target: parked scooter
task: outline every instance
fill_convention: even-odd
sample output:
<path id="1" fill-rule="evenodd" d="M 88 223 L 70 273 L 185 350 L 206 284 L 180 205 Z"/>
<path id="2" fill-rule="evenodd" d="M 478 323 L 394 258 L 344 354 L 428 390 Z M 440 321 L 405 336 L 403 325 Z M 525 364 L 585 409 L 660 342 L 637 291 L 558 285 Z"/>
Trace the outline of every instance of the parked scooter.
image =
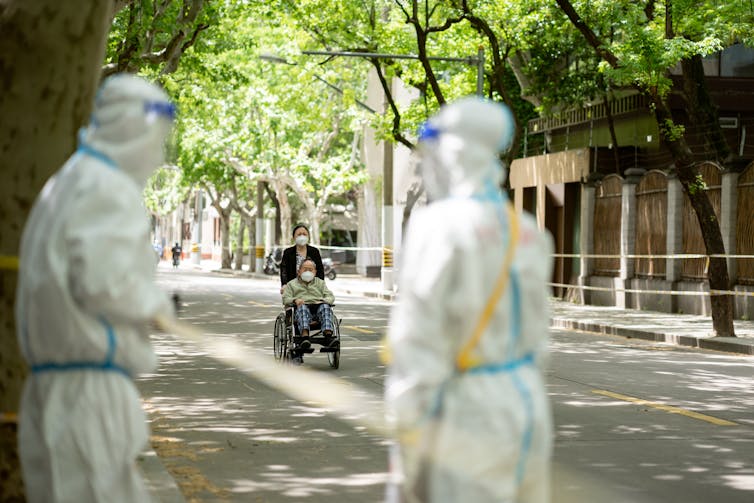
<path id="1" fill-rule="evenodd" d="M 334 280 L 337 276 L 337 272 L 335 268 L 335 265 L 332 259 L 328 257 L 322 259 L 324 269 L 324 273 L 326 277 L 330 280 Z"/>
<path id="2" fill-rule="evenodd" d="M 282 262 L 282 251 L 280 248 L 276 248 L 266 255 L 263 270 L 265 274 L 272 275 L 279 274 L 281 262 Z M 326 257 L 322 259 L 324 270 L 324 274 L 328 279 L 333 280 L 337 277 L 337 271 L 335 267 L 335 264 L 331 258 Z"/>
<path id="3" fill-rule="evenodd" d="M 272 275 L 279 274 L 280 269 L 280 265 L 282 261 L 282 256 L 283 254 L 281 248 L 274 248 L 265 258 L 265 263 L 263 268 L 264 274 Z"/>

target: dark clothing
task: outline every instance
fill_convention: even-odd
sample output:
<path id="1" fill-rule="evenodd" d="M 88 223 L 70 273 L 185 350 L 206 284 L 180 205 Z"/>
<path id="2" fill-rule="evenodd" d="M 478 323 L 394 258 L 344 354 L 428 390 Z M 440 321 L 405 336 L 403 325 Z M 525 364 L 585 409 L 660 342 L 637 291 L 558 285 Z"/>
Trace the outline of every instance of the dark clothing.
<path id="1" fill-rule="evenodd" d="M 296 247 L 295 245 L 284 250 L 282 260 L 280 266 L 280 272 L 281 286 L 285 285 L 291 280 L 297 278 L 296 257 Z M 316 266 L 316 276 L 323 280 L 324 280 L 324 268 L 319 250 L 315 247 L 307 245 L 307 257 L 315 262 Z"/>
<path id="2" fill-rule="evenodd" d="M 176 257 L 180 258 L 182 251 L 182 247 L 178 246 L 174 246 L 171 250 L 173 258 L 177 258 Z"/>

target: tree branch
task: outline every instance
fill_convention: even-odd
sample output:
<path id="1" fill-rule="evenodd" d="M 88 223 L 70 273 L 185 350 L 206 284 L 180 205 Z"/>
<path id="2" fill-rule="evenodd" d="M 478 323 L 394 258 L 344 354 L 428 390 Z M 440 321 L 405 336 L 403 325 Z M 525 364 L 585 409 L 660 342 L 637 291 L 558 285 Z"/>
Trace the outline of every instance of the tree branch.
<path id="1" fill-rule="evenodd" d="M 594 32 L 586 24 L 576 11 L 569 0 L 555 0 L 574 26 L 580 31 L 585 38 L 588 44 L 592 46 L 600 57 L 614 68 L 620 67 L 617 57 L 603 45 Z"/>
<path id="2" fill-rule="evenodd" d="M 393 97 L 389 84 L 382 71 L 382 68 L 378 59 L 374 58 L 369 59 L 375 68 L 386 98 L 393 114 L 393 124 L 392 133 L 393 139 L 404 145 L 413 151 L 414 148 L 414 144 L 404 137 L 400 131 L 401 116 Z"/>

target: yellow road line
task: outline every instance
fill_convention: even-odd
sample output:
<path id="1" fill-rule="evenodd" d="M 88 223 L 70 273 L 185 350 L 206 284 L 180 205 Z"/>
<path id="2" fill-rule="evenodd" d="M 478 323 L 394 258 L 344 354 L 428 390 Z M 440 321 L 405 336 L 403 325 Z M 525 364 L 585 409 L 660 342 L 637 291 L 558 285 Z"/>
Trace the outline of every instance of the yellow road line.
<path id="1" fill-rule="evenodd" d="M 249 304 L 260 307 L 274 307 L 277 305 L 275 304 L 264 304 L 252 300 L 248 301 Z"/>
<path id="2" fill-rule="evenodd" d="M 347 325 L 349 326 L 344 325 L 343 328 L 347 328 L 358 331 L 359 332 L 369 334 L 373 334 L 377 332 L 362 328 L 354 326 Z"/>
<path id="3" fill-rule="evenodd" d="M 592 393 L 620 400 L 647 406 L 673 414 L 677 414 L 704 421 L 721 426 L 735 426 L 737 423 L 677 407 L 663 404 L 608 391 L 595 389 Z"/>

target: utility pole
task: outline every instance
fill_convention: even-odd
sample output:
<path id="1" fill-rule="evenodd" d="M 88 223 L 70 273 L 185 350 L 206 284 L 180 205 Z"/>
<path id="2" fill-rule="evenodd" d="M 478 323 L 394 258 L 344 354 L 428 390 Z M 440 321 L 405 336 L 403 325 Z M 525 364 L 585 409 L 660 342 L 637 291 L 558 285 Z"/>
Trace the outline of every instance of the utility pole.
<path id="1" fill-rule="evenodd" d="M 265 249 L 264 234 L 264 198 L 265 182 L 261 181 L 257 181 L 256 207 L 257 206 L 255 225 L 255 259 L 255 272 L 259 272 L 263 271 L 264 265 L 264 253 Z"/>
<path id="2" fill-rule="evenodd" d="M 196 194 L 195 209 L 195 220 L 194 224 L 195 228 L 192 234 L 193 239 L 191 251 L 191 259 L 193 264 L 197 265 L 201 264 L 202 240 L 203 212 L 203 200 L 204 198 L 202 189 L 198 189 Z"/>

